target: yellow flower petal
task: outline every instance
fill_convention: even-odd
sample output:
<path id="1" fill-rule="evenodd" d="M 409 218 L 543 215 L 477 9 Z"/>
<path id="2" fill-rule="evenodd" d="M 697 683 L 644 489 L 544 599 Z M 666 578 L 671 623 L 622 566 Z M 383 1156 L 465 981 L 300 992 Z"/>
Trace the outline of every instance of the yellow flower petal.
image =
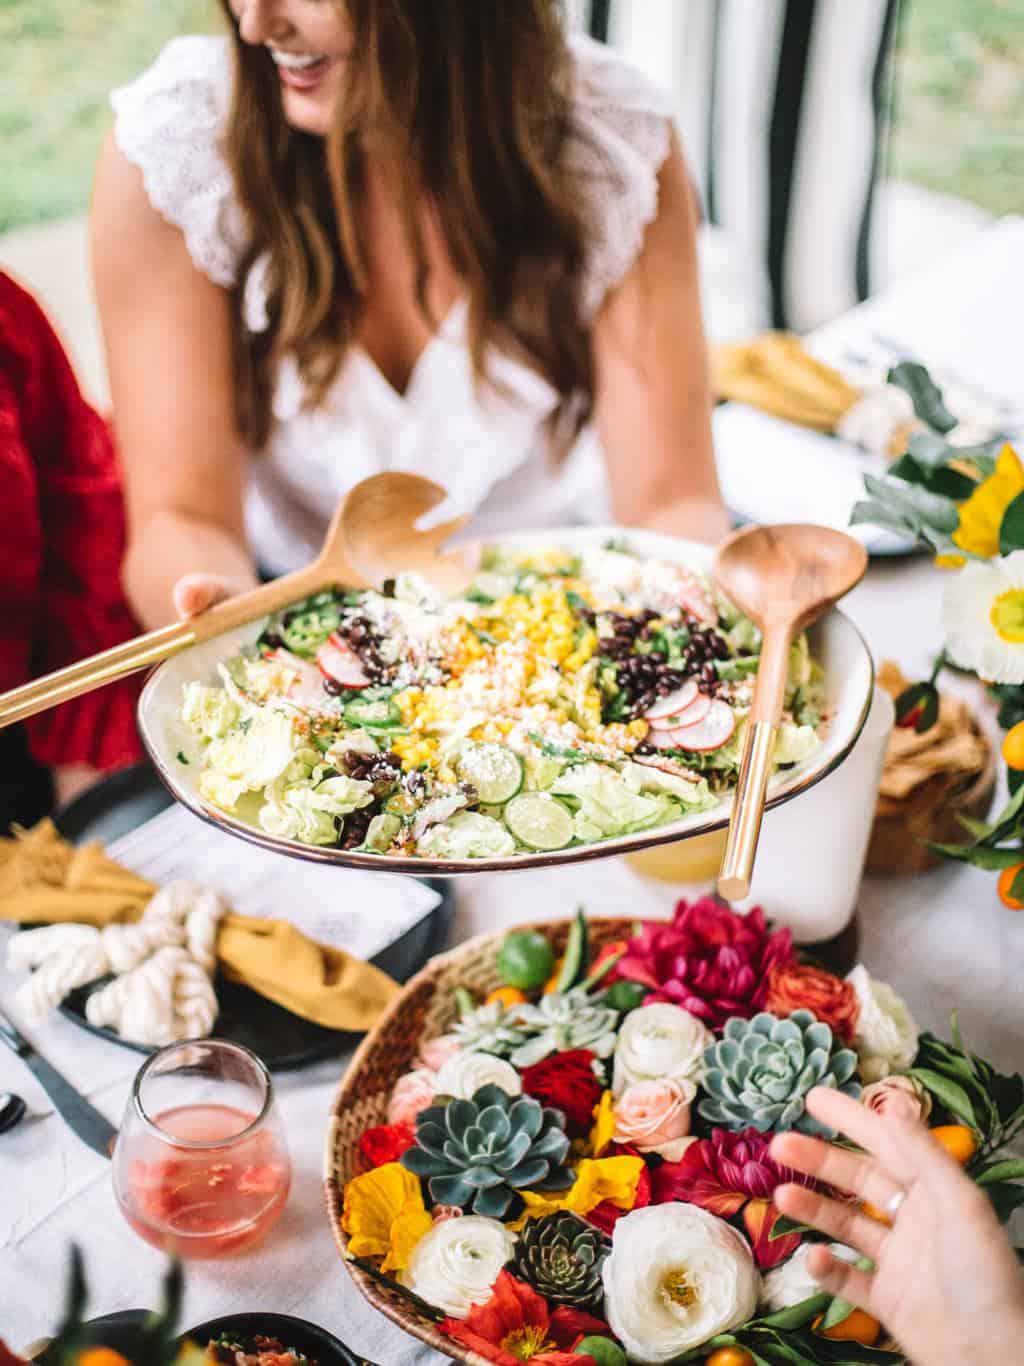
<path id="1" fill-rule="evenodd" d="M 583 1216 L 607 1199 L 625 1211 L 633 1207 L 644 1163 L 642 1158 L 624 1155 L 601 1159 L 585 1159 L 579 1165 L 575 1182 L 569 1190 L 561 1194 L 549 1195 L 526 1191 L 520 1192 L 526 1207 L 520 1219 L 508 1227 L 517 1232 L 530 1217 L 539 1217 L 561 1210 L 569 1210 Z"/>
<path id="2" fill-rule="evenodd" d="M 936 555 L 935 562 L 936 567 L 943 569 L 961 569 L 966 563 L 966 559 L 961 556 L 949 554 Z"/>
<path id="3" fill-rule="evenodd" d="M 999 554 L 999 529 L 1008 505 L 1024 490 L 1024 467 L 1011 446 L 1007 444 L 1002 448 L 993 474 L 976 488 L 960 509 L 960 524 L 952 539 L 960 548 L 987 559 Z"/>
<path id="4" fill-rule="evenodd" d="M 345 1188 L 342 1227 L 349 1236 L 349 1249 L 354 1256 L 400 1257 L 412 1248 L 408 1241 L 416 1225 L 414 1217 L 417 1211 L 423 1211 L 429 1227 L 431 1221 L 425 1210 L 419 1179 L 398 1163 L 388 1163 L 352 1179 Z M 427 1230 L 422 1228 L 416 1240 Z"/>
<path id="5" fill-rule="evenodd" d="M 595 1155 L 600 1153 L 612 1140 L 615 1130 L 614 1097 L 611 1091 L 605 1089 L 594 1112 L 594 1123 L 590 1135 L 590 1144 L 591 1150 Z"/>
<path id="6" fill-rule="evenodd" d="M 416 1197 L 408 1199 L 391 1227 L 388 1255 L 380 1266 L 382 1271 L 403 1271 L 408 1267 L 412 1252 L 420 1240 L 434 1226 L 431 1216 L 425 1209 L 420 1191 L 417 1188 Z"/>

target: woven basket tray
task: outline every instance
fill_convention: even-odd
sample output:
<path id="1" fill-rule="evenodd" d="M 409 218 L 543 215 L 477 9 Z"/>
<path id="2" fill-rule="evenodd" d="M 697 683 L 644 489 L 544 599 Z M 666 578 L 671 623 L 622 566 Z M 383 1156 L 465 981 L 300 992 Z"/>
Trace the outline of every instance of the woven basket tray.
<path id="1" fill-rule="evenodd" d="M 346 1183 L 365 1169 L 358 1152 L 358 1141 L 366 1128 L 386 1122 L 387 1102 L 396 1079 L 410 1069 L 421 1042 L 445 1032 L 455 1020 L 454 988 L 461 985 L 480 997 L 500 985 L 495 959 L 506 931 L 476 938 L 433 960 L 406 987 L 356 1053 L 334 1101 L 326 1138 L 324 1176 L 328 1215 L 339 1251 L 346 1257 L 348 1239 L 341 1227 L 343 1193 Z M 474 1366 L 489 1366 L 483 1357 L 440 1333 L 435 1324 L 408 1299 L 346 1260 L 347 1270 L 363 1295 L 376 1308 L 422 1342 L 453 1359 Z M 591 949 L 598 952 L 608 942 L 630 936 L 634 921 L 617 918 L 587 918 Z M 519 926 L 515 928 L 538 931 L 548 937 L 557 955 L 563 953 L 570 920 Z"/>

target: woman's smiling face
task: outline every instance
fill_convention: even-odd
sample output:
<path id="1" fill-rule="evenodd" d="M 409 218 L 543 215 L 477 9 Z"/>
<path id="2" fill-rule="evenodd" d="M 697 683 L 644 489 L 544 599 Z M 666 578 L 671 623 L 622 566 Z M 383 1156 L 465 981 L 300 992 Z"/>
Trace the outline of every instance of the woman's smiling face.
<path id="1" fill-rule="evenodd" d="M 352 52 L 352 31 L 342 5 L 336 0 L 230 0 L 231 9 L 238 23 L 241 39 L 249 45 L 264 47 L 274 61 L 281 84 L 284 114 L 289 124 L 302 131 L 325 136 L 330 126 L 332 109 L 341 88 L 345 64 Z"/>

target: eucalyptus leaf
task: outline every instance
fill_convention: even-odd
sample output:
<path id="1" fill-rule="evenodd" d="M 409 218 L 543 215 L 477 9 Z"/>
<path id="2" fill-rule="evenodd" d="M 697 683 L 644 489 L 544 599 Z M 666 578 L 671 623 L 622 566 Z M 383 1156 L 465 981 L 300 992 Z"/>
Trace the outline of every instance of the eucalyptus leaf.
<path id="1" fill-rule="evenodd" d="M 959 511 L 951 499 L 905 483 L 889 476 L 864 475 L 864 481 L 867 492 L 884 504 L 892 504 L 898 512 L 918 521 L 923 528 L 930 528 L 951 535 L 959 526 Z"/>
<path id="2" fill-rule="evenodd" d="M 952 430 L 957 424 L 957 420 L 944 405 L 942 392 L 934 382 L 926 368 L 918 362 L 902 361 L 890 369 L 887 378 L 888 382 L 904 390 L 910 397 L 917 416 L 935 431 L 944 434 Z"/>
<path id="3" fill-rule="evenodd" d="M 1005 509 L 999 531 L 999 550 L 1001 555 L 1007 555 L 1024 547 L 1024 492 L 1016 496 Z"/>
<path id="4" fill-rule="evenodd" d="M 931 492 L 960 501 L 968 499 L 976 486 L 976 481 L 959 470 L 942 465 L 930 465 L 921 463 L 910 453 L 903 455 L 888 468 L 889 474 L 906 482 L 920 486 Z"/>
<path id="5" fill-rule="evenodd" d="M 923 429 L 912 432 L 907 441 L 907 452 L 919 465 L 934 466 L 945 465 L 954 457 L 955 449 L 947 442 L 943 436 L 932 430 Z"/>

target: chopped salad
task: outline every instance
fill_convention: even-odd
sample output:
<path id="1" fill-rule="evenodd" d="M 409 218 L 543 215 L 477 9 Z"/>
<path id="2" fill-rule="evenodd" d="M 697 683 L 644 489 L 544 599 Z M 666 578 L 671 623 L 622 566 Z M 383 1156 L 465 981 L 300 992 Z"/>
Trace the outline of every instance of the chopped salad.
<path id="1" fill-rule="evenodd" d="M 590 844 L 667 824 L 713 806 L 736 779 L 760 646 L 760 634 L 693 569 L 611 544 L 578 550 L 490 548 L 464 596 L 442 597 L 417 575 L 405 574 L 377 590 L 324 591 L 269 619 L 255 643 L 220 666 L 220 686 L 186 685 L 181 715 L 199 745 L 200 791 L 206 801 L 281 837 L 312 845 L 447 860 L 495 858 Z M 792 648 L 784 717 L 775 753 L 777 766 L 800 762 L 818 749 L 823 725 L 821 671 L 802 636 Z"/>
<path id="2" fill-rule="evenodd" d="M 260 1335 L 240 1340 L 232 1333 L 225 1333 L 208 1344 L 206 1355 L 208 1362 L 221 1364 L 221 1366 L 318 1366 L 311 1358 L 292 1349 L 286 1348 L 278 1338 Z"/>

